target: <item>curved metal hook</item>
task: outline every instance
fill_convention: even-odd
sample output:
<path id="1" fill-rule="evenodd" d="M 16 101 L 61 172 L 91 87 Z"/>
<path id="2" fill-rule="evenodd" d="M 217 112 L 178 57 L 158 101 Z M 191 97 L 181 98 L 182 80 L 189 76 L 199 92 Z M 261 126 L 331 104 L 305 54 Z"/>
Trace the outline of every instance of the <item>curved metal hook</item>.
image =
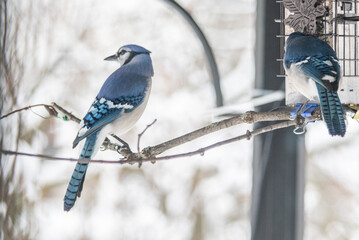
<path id="1" fill-rule="evenodd" d="M 215 91 L 216 97 L 216 103 L 217 107 L 219 107 L 223 106 L 223 98 L 220 85 L 220 78 L 217 66 L 213 52 L 205 36 L 198 25 L 197 24 L 190 14 L 175 1 L 173 0 L 162 0 L 167 3 L 179 12 L 182 16 L 190 25 L 200 40 L 203 46 L 207 59 L 211 72 L 212 79 Z"/>
<path id="2" fill-rule="evenodd" d="M 308 123 L 308 122 L 300 125 L 297 125 L 293 131 L 294 134 L 299 135 L 304 134 L 306 131 L 306 127 Z"/>

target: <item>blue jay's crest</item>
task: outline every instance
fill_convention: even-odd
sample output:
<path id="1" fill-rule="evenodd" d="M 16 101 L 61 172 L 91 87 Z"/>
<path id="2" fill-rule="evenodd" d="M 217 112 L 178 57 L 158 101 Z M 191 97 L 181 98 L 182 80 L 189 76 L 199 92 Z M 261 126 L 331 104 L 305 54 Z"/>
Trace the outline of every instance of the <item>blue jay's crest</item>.
<path id="1" fill-rule="evenodd" d="M 81 127 L 73 143 L 73 147 L 76 147 L 81 140 L 86 139 L 79 158 L 83 160 L 77 164 L 74 171 L 66 192 L 64 200 L 64 210 L 69 211 L 74 205 L 77 197 L 80 197 L 83 186 L 86 173 L 90 160 L 96 153 L 108 134 L 117 133 L 123 134 L 131 128 L 141 116 L 144 110 L 148 100 L 151 88 L 153 72 L 152 62 L 150 56 L 150 51 L 138 45 L 125 45 L 118 50 L 117 53 L 105 59 L 106 60 L 116 61 L 120 63 L 120 67 L 107 78 L 94 101 L 83 119 Z"/>
<path id="2" fill-rule="evenodd" d="M 291 82 L 295 88 L 310 100 L 314 100 L 315 94 L 319 97 L 323 118 L 328 128 L 330 135 L 335 135 L 344 136 L 346 131 L 345 118 L 344 112 L 339 98 L 337 92 L 341 78 L 341 71 L 337 56 L 332 48 L 325 42 L 315 37 L 298 32 L 291 33 L 286 41 L 285 48 L 284 65 L 287 75 L 287 80 Z"/>
<path id="3" fill-rule="evenodd" d="M 130 51 L 138 53 L 146 53 L 148 54 L 152 52 L 138 45 L 132 44 L 128 44 L 130 45 L 125 45 L 121 47 L 118 51 L 118 53 L 122 50 Z"/>

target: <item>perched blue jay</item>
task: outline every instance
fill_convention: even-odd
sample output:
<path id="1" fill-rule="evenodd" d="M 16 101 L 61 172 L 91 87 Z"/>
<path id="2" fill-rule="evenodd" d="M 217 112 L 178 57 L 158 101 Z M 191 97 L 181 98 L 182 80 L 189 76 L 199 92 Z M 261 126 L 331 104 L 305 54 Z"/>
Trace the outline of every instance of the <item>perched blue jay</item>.
<path id="1" fill-rule="evenodd" d="M 325 42 L 315 37 L 298 32 L 290 34 L 285 45 L 284 67 L 287 73 L 287 77 L 291 79 L 296 89 L 300 92 L 307 98 L 311 100 L 318 95 L 319 97 L 323 118 L 328 128 L 330 135 L 335 136 L 335 135 L 344 136 L 346 131 L 345 118 L 341 102 L 337 93 L 339 83 L 341 79 L 341 72 L 337 57 L 333 49 Z"/>
<path id="2" fill-rule="evenodd" d="M 80 197 L 89 161 L 96 153 L 108 134 L 113 133 L 124 134 L 133 126 L 143 113 L 149 97 L 152 82 L 151 78 L 154 73 L 149 51 L 142 47 L 137 45 L 125 45 L 119 49 L 117 53 L 104 59 L 110 61 L 119 61 L 120 67 L 107 78 L 87 113 L 83 119 L 80 129 L 73 143 L 73 148 L 75 148 L 81 140 L 86 139 L 85 143 L 73 173 L 66 192 L 64 200 L 64 210 L 68 211 L 73 207 L 77 197 Z"/>

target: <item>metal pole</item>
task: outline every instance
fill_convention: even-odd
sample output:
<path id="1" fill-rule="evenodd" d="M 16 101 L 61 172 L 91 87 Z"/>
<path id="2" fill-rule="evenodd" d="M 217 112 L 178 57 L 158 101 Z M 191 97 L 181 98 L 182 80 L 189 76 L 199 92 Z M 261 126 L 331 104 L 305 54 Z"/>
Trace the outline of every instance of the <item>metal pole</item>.
<path id="1" fill-rule="evenodd" d="M 283 129 L 254 138 L 253 181 L 251 214 L 252 236 L 252 240 L 303 240 L 303 213 L 304 179 L 305 148 L 303 135 L 299 136 L 293 134 L 292 129 Z M 277 90 L 284 86 L 283 83 L 284 79 L 277 78 L 276 75 L 280 73 L 280 66 L 276 60 L 281 57 L 281 45 L 279 39 L 275 36 L 280 34 L 280 26 L 273 20 L 279 18 L 280 12 L 279 4 L 275 1 L 257 0 L 256 46 L 255 59 L 256 68 L 255 73 L 255 86 L 262 89 Z M 269 104 L 258 109 L 258 111 L 267 111 L 285 104 L 284 101 L 274 104 Z"/>

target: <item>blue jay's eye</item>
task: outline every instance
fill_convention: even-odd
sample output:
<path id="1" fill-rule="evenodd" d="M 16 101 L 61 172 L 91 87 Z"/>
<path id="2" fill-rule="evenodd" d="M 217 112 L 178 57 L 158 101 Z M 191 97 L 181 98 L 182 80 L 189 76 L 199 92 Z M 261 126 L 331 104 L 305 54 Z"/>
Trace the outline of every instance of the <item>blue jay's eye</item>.
<path id="1" fill-rule="evenodd" d="M 118 54 L 119 56 L 123 56 L 126 52 L 125 50 L 121 50 Z"/>

